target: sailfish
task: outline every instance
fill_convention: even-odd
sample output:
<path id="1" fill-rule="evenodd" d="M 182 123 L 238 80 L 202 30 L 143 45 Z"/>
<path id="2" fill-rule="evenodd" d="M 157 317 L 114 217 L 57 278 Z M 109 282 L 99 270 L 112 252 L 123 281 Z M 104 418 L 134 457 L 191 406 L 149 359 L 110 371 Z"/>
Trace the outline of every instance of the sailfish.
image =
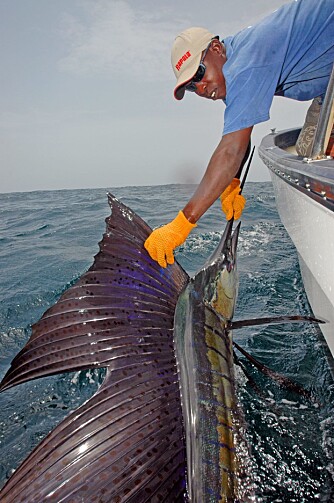
<path id="1" fill-rule="evenodd" d="M 112 215 L 106 219 L 106 230 L 91 268 L 61 296 L 57 303 L 45 312 L 40 321 L 33 325 L 31 338 L 13 361 L 1 384 L 1 391 L 29 380 L 63 372 L 107 367 L 106 377 L 95 395 L 67 417 L 38 445 L 7 482 L 0 494 L 0 501 L 21 502 L 170 502 L 187 501 L 197 476 L 199 468 L 206 481 L 205 487 L 196 488 L 197 496 L 191 496 L 192 501 L 229 501 L 236 492 L 237 469 L 235 455 L 233 414 L 237 414 L 234 384 L 231 339 L 221 340 L 224 331 L 214 309 L 218 309 L 222 294 L 232 295 L 228 303 L 232 315 L 236 294 L 235 259 L 237 235 L 231 240 L 231 223 L 227 227 L 220 244 L 210 261 L 192 280 L 177 262 L 163 269 L 149 257 L 143 246 L 152 229 L 129 208 L 109 194 L 108 199 Z M 194 458 L 195 477 L 186 477 L 186 436 L 201 434 L 201 447 L 208 445 L 208 458 L 196 459 L 198 447 L 188 446 L 188 455 Z M 187 408 L 193 392 L 203 393 L 198 398 L 198 405 L 201 410 L 199 431 L 184 423 L 191 421 Z M 229 268 L 233 278 L 231 291 L 220 292 L 219 276 Z M 216 498 L 224 481 L 229 499 Z M 204 380 L 213 391 L 197 390 L 198 382 Z M 201 362 L 202 349 L 207 348 L 208 340 L 213 347 Z M 209 455 L 210 447 L 219 446 L 218 458 Z M 227 412 L 226 424 L 218 423 L 223 411 Z M 194 284 L 196 291 L 197 309 L 190 305 L 194 300 Z M 184 341 L 192 332 L 197 341 Z M 202 374 L 200 380 L 193 373 L 197 370 Z M 202 415 L 208 408 L 208 422 Z M 205 304 L 212 302 L 212 311 Z M 197 339 L 203 332 L 205 339 Z M 198 361 L 193 363 L 194 352 Z M 184 400 L 182 413 L 181 394 Z M 194 308 L 198 317 L 193 318 Z M 189 343 L 193 353 L 188 352 Z"/>
<path id="2" fill-rule="evenodd" d="M 232 334 L 233 318 L 238 286 L 237 262 L 236 258 L 239 225 L 232 234 L 233 221 L 228 222 L 217 248 L 201 270 L 191 279 L 177 262 L 163 269 L 148 255 L 143 245 L 152 230 L 136 213 L 108 193 L 111 214 L 106 220 L 106 230 L 92 265 L 32 327 L 31 337 L 14 359 L 0 386 L 0 392 L 29 380 L 65 372 L 106 368 L 106 374 L 102 385 L 90 399 L 67 416 L 31 453 L 12 475 L 0 492 L 0 502 L 132 503 L 163 502 L 223 503 L 254 500 L 251 477 L 251 458 L 245 434 L 245 425 L 236 394 Z"/>

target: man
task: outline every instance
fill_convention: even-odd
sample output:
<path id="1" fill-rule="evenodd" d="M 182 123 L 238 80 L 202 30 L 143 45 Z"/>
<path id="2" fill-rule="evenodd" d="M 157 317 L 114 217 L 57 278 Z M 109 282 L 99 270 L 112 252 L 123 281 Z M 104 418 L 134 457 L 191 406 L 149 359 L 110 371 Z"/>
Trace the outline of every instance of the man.
<path id="1" fill-rule="evenodd" d="M 244 205 L 238 181 L 235 177 L 246 151 L 254 124 L 269 120 L 269 112 L 274 94 L 302 101 L 324 96 L 334 60 L 334 0 L 296 0 L 285 5 L 258 23 L 220 41 L 218 37 L 202 28 L 189 28 L 176 37 L 172 50 L 172 64 L 177 81 L 173 96 L 180 101 L 186 92 L 194 92 L 200 97 L 213 100 L 223 100 L 226 105 L 223 136 L 212 156 L 205 173 L 194 195 L 173 221 L 153 231 L 145 243 L 145 247 L 153 259 L 163 267 L 174 262 L 173 250 L 183 243 L 198 220 L 221 194 L 223 210 L 227 213 L 227 219 L 240 217 Z"/>

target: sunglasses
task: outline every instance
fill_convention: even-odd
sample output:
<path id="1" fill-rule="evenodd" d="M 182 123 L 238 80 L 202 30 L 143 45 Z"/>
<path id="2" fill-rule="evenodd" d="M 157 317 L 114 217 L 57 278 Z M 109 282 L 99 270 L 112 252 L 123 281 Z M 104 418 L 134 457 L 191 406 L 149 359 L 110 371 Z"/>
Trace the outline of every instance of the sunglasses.
<path id="1" fill-rule="evenodd" d="M 211 40 L 210 42 L 206 49 L 200 61 L 199 66 L 195 74 L 192 78 L 190 82 L 188 82 L 185 86 L 185 90 L 192 92 L 196 92 L 197 90 L 196 83 L 200 82 L 204 77 L 206 69 L 206 67 L 204 63 L 203 62 L 205 58 L 209 48 L 211 44 Z"/>

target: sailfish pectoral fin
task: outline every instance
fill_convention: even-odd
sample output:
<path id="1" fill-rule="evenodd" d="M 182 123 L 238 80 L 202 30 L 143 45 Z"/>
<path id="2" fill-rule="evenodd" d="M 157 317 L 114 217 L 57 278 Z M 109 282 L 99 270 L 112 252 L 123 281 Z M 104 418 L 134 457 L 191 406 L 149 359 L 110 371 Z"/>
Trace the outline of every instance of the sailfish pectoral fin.
<path id="1" fill-rule="evenodd" d="M 308 316 L 299 316 L 301 315 L 260 318 L 249 320 L 235 321 L 228 321 L 217 312 L 208 302 L 204 302 L 205 308 L 217 316 L 221 325 L 221 330 L 216 329 L 217 334 L 224 340 L 226 337 L 226 331 L 237 329 L 248 326 L 252 326 L 264 324 L 295 322 L 324 322 L 321 320 Z M 281 386 L 305 397 L 318 405 L 320 404 L 311 393 L 297 383 L 264 365 L 256 359 L 233 340 L 233 346 L 249 360 L 257 369 L 277 382 Z"/>
<path id="2" fill-rule="evenodd" d="M 260 362 L 251 355 L 244 349 L 234 341 L 233 342 L 234 347 L 241 353 L 259 370 L 265 375 L 271 378 L 281 386 L 302 396 L 303 396 L 311 401 L 319 406 L 319 403 L 311 393 L 299 384 L 283 375 L 271 369 L 267 366 Z"/>
<path id="3" fill-rule="evenodd" d="M 248 371 L 246 367 L 240 359 L 236 353 L 236 352 L 233 348 L 233 352 L 234 364 L 240 367 L 243 373 L 247 379 L 247 383 L 254 389 L 258 396 L 260 396 L 264 401 L 268 398 L 267 397 L 263 391 L 258 385 L 255 381 L 252 376 Z"/>
<path id="4" fill-rule="evenodd" d="M 281 316 L 277 316 L 258 318 L 243 320 L 230 321 L 229 325 L 229 329 L 234 330 L 239 329 L 245 327 L 261 325 L 272 324 L 307 322 L 312 323 L 326 323 L 326 321 L 322 319 L 316 318 L 311 316 L 295 315 L 285 315 Z"/>

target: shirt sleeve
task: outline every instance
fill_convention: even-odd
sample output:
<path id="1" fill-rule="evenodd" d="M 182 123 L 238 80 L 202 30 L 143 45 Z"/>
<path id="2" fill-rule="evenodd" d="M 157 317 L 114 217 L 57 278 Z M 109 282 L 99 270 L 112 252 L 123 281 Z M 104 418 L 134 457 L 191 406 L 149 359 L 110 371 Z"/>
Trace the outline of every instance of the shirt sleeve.
<path id="1" fill-rule="evenodd" d="M 261 122 L 267 121 L 270 117 L 269 112 L 279 77 L 277 65 L 274 64 L 261 67 L 254 67 L 240 72 L 231 80 L 227 79 L 226 98 L 225 102 L 226 106 L 224 117 L 224 126 L 223 135 L 249 127 Z"/>

